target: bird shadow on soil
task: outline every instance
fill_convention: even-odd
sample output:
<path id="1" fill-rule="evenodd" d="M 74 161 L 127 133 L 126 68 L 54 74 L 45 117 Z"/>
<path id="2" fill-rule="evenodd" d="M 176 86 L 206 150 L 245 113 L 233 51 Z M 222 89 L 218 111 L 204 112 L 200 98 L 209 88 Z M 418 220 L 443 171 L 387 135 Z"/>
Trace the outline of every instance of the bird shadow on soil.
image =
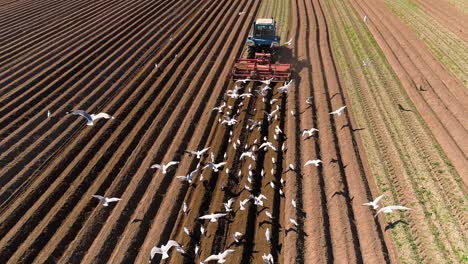
<path id="1" fill-rule="evenodd" d="M 297 234 L 300 232 L 297 230 L 297 228 L 290 227 L 292 228 L 285 229 L 285 236 L 287 236 L 289 232 L 293 232 Z M 305 237 L 308 237 L 308 234 L 304 231 L 303 233 Z"/>
<path id="2" fill-rule="evenodd" d="M 262 207 L 262 209 L 257 212 L 257 216 L 261 214 L 264 210 L 271 209 L 268 207 Z"/>
<path id="3" fill-rule="evenodd" d="M 384 229 L 386 232 L 387 230 L 395 228 L 397 225 L 402 224 L 407 225 L 409 224 L 405 221 L 400 219 L 400 220 L 395 221 L 393 222 L 387 223 L 387 227 L 386 225 Z"/>
<path id="4" fill-rule="evenodd" d="M 344 125 L 340 128 L 342 129 L 346 127 L 349 127 L 352 132 L 358 131 L 365 130 L 365 128 L 353 128 L 351 124 L 349 123 L 348 123 Z"/>
<path id="5" fill-rule="evenodd" d="M 273 222 L 268 220 L 264 220 L 264 221 L 259 222 L 259 226 L 261 227 L 265 224 L 272 225 L 273 223 Z"/>

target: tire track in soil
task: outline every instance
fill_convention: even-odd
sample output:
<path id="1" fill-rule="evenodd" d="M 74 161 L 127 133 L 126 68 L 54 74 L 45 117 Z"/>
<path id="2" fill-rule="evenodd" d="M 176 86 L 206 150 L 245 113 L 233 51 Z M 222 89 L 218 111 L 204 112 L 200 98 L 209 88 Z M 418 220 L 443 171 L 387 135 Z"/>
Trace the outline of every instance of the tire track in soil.
<path id="1" fill-rule="evenodd" d="M 424 52 L 425 56 L 418 56 L 418 58 L 432 58 L 431 56 L 418 40 L 413 41 L 415 37 L 408 37 L 407 29 L 398 31 L 388 31 L 393 24 L 388 25 L 378 19 L 377 7 L 381 8 L 382 3 L 372 7 L 356 1 L 351 1 L 356 11 L 361 15 L 365 13 L 371 14 L 376 17 L 368 27 L 371 32 L 382 49 L 386 57 L 394 69 L 409 96 L 447 156 L 453 164 L 455 169 L 459 175 L 466 175 L 466 168 L 465 164 L 467 159 L 465 153 L 468 148 L 462 139 L 465 138 L 466 130 L 459 127 L 466 122 L 461 123 L 453 119 L 454 112 L 449 111 L 454 102 L 464 102 L 466 97 L 460 95 L 464 90 L 463 86 L 459 84 L 448 74 L 446 70 L 440 70 L 440 66 L 436 62 L 428 64 L 424 63 L 413 64 L 409 60 L 409 54 L 406 54 L 408 48 L 401 48 L 394 38 L 407 42 L 411 39 L 411 44 L 405 44 L 404 47 L 411 47 L 416 45 L 417 49 L 420 53 Z M 443 92 L 446 97 L 452 94 L 446 90 L 450 90 L 457 99 L 447 100 L 447 105 L 437 97 Z M 419 85 L 430 88 L 430 92 L 421 94 L 418 90 Z M 388 14 L 392 19 L 390 23 L 394 23 L 394 18 L 392 14 Z M 466 177 L 462 176 L 463 181 L 466 186 Z M 414 59 L 414 55 L 410 58 Z"/>
<path id="2" fill-rule="evenodd" d="M 16 175 L 16 173 L 11 174 L 14 175 Z M 83 127 L 82 124 L 81 122 L 81 127 Z M 31 168 L 28 169 L 31 171 Z M 116 85 L 115 87 L 117 87 Z M 20 166 L 20 168 L 21 168 L 21 167 Z M 18 182 L 19 182 L 19 181 L 18 180 Z"/>

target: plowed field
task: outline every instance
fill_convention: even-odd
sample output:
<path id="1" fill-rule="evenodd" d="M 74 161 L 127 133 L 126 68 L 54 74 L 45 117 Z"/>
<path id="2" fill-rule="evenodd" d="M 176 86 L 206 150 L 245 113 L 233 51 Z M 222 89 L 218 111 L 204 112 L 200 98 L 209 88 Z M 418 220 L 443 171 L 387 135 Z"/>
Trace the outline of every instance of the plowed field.
<path id="1" fill-rule="evenodd" d="M 263 263 L 262 256 L 271 253 L 276 263 L 376 263 L 459 260 L 466 242 L 466 177 L 466 150 L 466 121 L 467 94 L 462 82 L 451 75 L 421 42 L 412 42 L 415 38 L 395 16 L 388 22 L 372 18 L 369 27 L 379 46 L 364 26 L 356 23 L 364 13 L 382 17 L 385 4 L 371 5 L 359 0 L 337 1 L 307 0 L 277 1 L 191 1 L 169 0 L 24 1 L 0 0 L 0 262 L 8 263 L 199 263 L 210 255 L 233 249 L 226 263 Z M 266 85 L 259 82 L 233 83 L 229 78 L 234 59 L 245 53 L 245 40 L 256 17 L 270 17 L 277 19 L 283 44 L 291 37 L 292 46 L 282 46 L 279 61 L 293 65 L 293 83 L 288 93 L 277 92 L 282 83 L 272 84 L 272 90 L 263 94 L 259 91 Z M 414 210 L 389 217 L 374 217 L 375 211 L 361 204 L 378 196 L 386 191 L 386 204 L 400 201 Z M 95 121 L 94 126 L 87 126 L 84 118 L 68 114 L 78 108 L 90 113 L 109 112 L 115 119 Z M 170 240 L 177 240 L 185 254 L 172 249 L 165 261 L 157 254 L 150 260 L 151 248 L 165 244 Z M 121 198 L 105 207 L 95 198 L 95 194 Z M 180 161 L 165 173 L 150 166 Z M 198 218 L 211 213 L 228 213 L 214 222 Z M 208 147 L 208 151 L 199 159 L 184 152 Z M 362 50 L 372 59 L 372 68 L 361 67 Z M 177 177 L 195 171 L 193 182 L 180 181 Z M 204 167 L 209 163 L 227 162 L 219 171 Z M 320 166 L 304 166 L 307 160 L 322 159 Z M 264 195 L 263 207 L 248 197 Z M 303 131 L 312 128 L 320 130 L 307 138 Z M 346 105 L 345 111 L 340 116 L 329 113 Z M 240 97 L 227 96 L 238 85 Z M 240 156 L 247 151 L 253 151 L 255 159 Z M 230 213 L 223 204 L 231 199 L 233 203 Z M 274 148 L 258 148 L 264 142 L 271 142 Z M 231 126 L 222 121 L 233 117 L 237 122 Z M 409 113 L 398 110 L 398 104 L 415 112 Z M 233 239 L 236 232 L 243 233 L 240 242 Z M 433 191 L 434 197 L 427 197 L 421 190 Z M 391 85 L 390 89 L 376 89 L 377 85 Z M 355 33 L 362 38 L 347 41 Z M 429 92 L 420 94 L 418 86 Z M 443 25 L 455 23 L 448 18 Z M 459 33 L 462 42 L 467 33 Z M 222 111 L 212 110 L 223 105 Z"/>

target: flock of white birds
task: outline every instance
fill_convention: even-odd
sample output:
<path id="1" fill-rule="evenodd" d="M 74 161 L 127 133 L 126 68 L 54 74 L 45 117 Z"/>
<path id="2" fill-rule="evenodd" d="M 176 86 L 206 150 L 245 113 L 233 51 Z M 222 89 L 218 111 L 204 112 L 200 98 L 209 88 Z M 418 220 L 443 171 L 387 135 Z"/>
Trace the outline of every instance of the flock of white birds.
<path id="1" fill-rule="evenodd" d="M 240 139 L 233 141 L 233 127 L 239 122 L 235 119 L 240 113 L 240 108 L 243 104 L 242 99 L 254 96 L 250 87 L 248 93 L 238 93 L 243 88 L 236 83 L 246 83 L 252 81 L 248 79 L 237 80 L 233 90 L 228 90 L 225 95 L 235 100 L 241 99 L 236 113 L 230 112 L 235 108 L 227 104 L 227 99 L 219 106 L 212 109 L 224 117 L 218 118 L 218 123 L 226 126 L 229 130 L 229 141 L 236 150 L 241 144 Z M 204 181 L 202 171 L 208 169 L 218 172 L 226 165 L 227 161 L 217 162 L 211 151 L 211 161 L 202 164 L 201 160 L 203 156 L 208 154 L 209 146 L 201 150 L 188 150 L 184 151 L 200 161 L 194 171 L 182 176 L 175 176 L 182 182 L 193 183 L 195 177 L 199 174 L 199 181 Z M 255 163 L 258 150 L 269 151 L 286 151 L 285 144 L 276 147 L 274 142 L 268 141 L 267 136 L 262 139 L 256 139 L 252 146 L 245 145 L 239 160 L 251 159 Z M 159 247 L 153 247 L 150 254 L 150 260 L 157 254 L 161 254 L 163 259 L 169 258 L 168 252 L 173 247 L 180 253 L 185 254 L 184 247 L 174 240 L 169 240 L 166 244 Z M 92 126 L 99 119 L 115 119 L 110 115 L 106 113 L 90 114 L 82 110 L 75 110 L 67 114 L 85 117 L 88 126 Z M 198 217 L 199 219 L 215 222 L 220 218 L 225 217 L 231 213 L 236 199 L 231 197 L 224 205 L 225 213 L 214 213 Z M 274 90 L 270 85 L 274 79 L 259 81 L 265 85 L 255 92 L 261 97 L 264 103 L 270 103 L 272 107 L 278 100 L 273 98 L 268 102 L 267 95 Z M 256 195 L 250 194 L 248 198 L 239 201 L 239 210 L 244 211 L 248 203 L 252 202 L 257 206 L 263 206 L 263 201 L 268 199 L 264 194 Z M 232 254 L 235 250 L 227 249 L 223 252 L 207 257 L 200 264 L 211 261 L 224 264 L 228 255 Z M 149 168 L 158 170 L 165 176 L 169 169 L 177 165 L 180 161 L 171 161 L 165 164 L 154 164 Z M 276 105 L 275 109 L 270 112 L 263 111 L 268 123 L 279 119 L 280 106 Z M 376 218 L 379 213 L 389 213 L 395 210 L 411 210 L 405 206 L 391 205 L 379 209 L 375 215 Z M 119 202 L 120 198 L 93 195 L 93 197 L 99 199 L 103 206 L 107 206 L 112 202 Z M 260 130 L 264 121 L 249 119 L 247 129 L 251 132 L 256 128 Z M 268 183 L 272 188 L 279 191 L 280 196 L 284 197 L 283 188 L 286 180 L 281 178 L 279 187 L 273 182 Z M 288 93 L 291 89 L 292 80 L 277 88 L 278 93 Z M 302 130 L 302 137 L 309 138 L 320 131 L 314 128 Z M 374 211 L 379 208 L 378 202 L 385 196 L 381 195 L 374 200 L 362 205 L 371 206 Z M 270 252 L 262 257 L 265 264 L 274 264 L 274 259 Z M 303 166 L 313 165 L 317 167 L 324 163 L 318 159 L 313 159 L 306 162 Z M 247 179 L 248 183 L 253 185 L 253 167 L 250 163 Z M 276 125 L 274 139 L 278 142 L 280 135 L 286 136 L 282 130 Z M 235 232 L 233 237 L 237 244 L 243 240 L 243 233 Z M 329 114 L 339 117 L 347 106 L 343 106 Z M 268 227 L 265 233 L 266 240 L 269 244 L 271 240 L 271 233 Z M 189 210 L 187 203 L 183 201 L 183 213 L 187 214 Z M 299 223 L 293 218 L 289 218 L 291 224 L 297 227 Z M 198 256 L 200 245 L 195 245 L 194 256 Z M 189 227 L 184 227 L 184 232 L 188 235 L 192 235 Z M 252 193 L 252 187 L 246 184 L 243 188 Z M 265 210 L 266 216 L 270 219 L 274 218 L 269 211 Z M 200 231 L 201 235 L 205 234 L 205 229 L 201 224 Z M 294 164 L 289 164 L 289 170 L 295 170 Z M 291 199 L 291 205 L 296 208 L 296 201 Z M 265 172 L 263 168 L 259 176 L 265 177 Z M 311 103 L 311 97 L 306 100 L 307 105 Z M 271 175 L 275 174 L 275 168 L 271 168 Z M 272 164 L 276 165 L 276 160 L 272 157 Z M 48 110 L 46 117 L 50 118 L 51 114 Z M 226 160 L 227 152 L 222 157 Z M 242 177 L 241 170 L 237 176 Z M 226 174 L 230 169 L 226 168 Z M 221 188 L 225 188 L 224 183 Z"/>

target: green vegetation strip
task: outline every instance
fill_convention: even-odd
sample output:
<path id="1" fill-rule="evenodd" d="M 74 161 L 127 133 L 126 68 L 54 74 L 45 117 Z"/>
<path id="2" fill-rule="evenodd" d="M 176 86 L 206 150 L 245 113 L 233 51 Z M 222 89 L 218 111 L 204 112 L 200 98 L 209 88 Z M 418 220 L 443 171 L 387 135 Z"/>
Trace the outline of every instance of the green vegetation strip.
<path id="1" fill-rule="evenodd" d="M 387 222 L 404 221 L 390 230 L 397 248 L 401 263 L 441 262 L 446 263 L 463 262 L 466 258 L 466 231 L 459 216 L 452 212 L 453 207 L 463 215 L 466 211 L 467 201 L 464 188 L 459 185 L 460 179 L 436 142 L 422 119 L 418 114 L 375 40 L 362 22 L 362 18 L 356 15 L 347 1 L 334 0 L 325 2 L 328 15 L 327 19 L 330 23 L 335 58 L 339 64 L 342 81 L 348 93 L 350 104 L 358 127 L 366 128 L 360 133 L 369 161 L 370 168 L 380 190 L 390 195 L 384 203 L 400 203 L 404 192 L 416 200 L 408 201 L 406 205 L 415 209 L 410 214 L 420 214 L 418 219 L 424 219 L 424 221 L 415 223 L 413 218 L 408 218 L 406 213 L 394 213 L 386 216 Z M 410 115 L 403 115 L 396 107 L 399 102 L 413 111 Z M 362 75 L 366 84 L 362 88 L 359 80 Z M 393 153 L 397 154 L 394 158 L 396 165 L 389 161 Z M 339 11 L 339 15 L 330 18 L 330 13 Z M 456 198 L 449 201 L 448 196 Z M 444 180 L 444 186 L 438 182 Z M 369 113 L 370 108 L 376 113 Z M 359 69 L 352 65 L 360 65 Z"/>
<path id="2" fill-rule="evenodd" d="M 398 16 L 399 16 L 406 25 L 417 34 L 418 38 L 422 40 L 432 51 L 438 59 L 441 62 L 459 79 L 464 83 L 465 87 L 468 87 L 468 44 L 456 35 L 435 20 L 411 0 L 385 0 L 386 5 Z"/>

